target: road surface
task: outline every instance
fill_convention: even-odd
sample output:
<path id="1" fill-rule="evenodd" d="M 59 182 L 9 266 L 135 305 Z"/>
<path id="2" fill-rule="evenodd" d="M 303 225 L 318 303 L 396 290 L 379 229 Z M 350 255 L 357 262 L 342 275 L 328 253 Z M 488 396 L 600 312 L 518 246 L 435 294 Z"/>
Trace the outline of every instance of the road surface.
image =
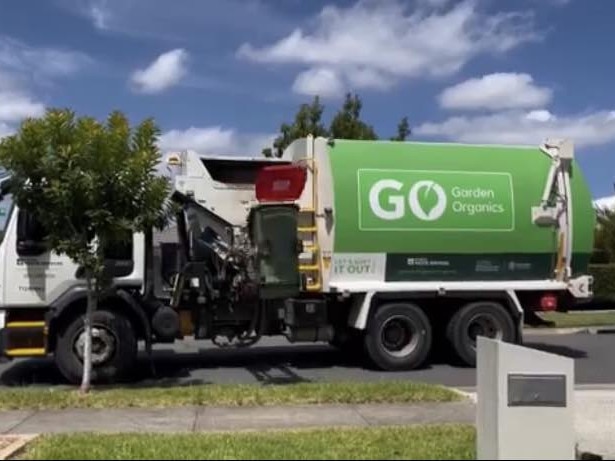
<path id="1" fill-rule="evenodd" d="M 155 365 L 156 377 L 152 377 L 148 360 L 141 360 L 135 372 L 135 384 L 142 386 L 176 385 L 218 383 L 290 383 L 345 380 L 368 381 L 387 379 L 406 379 L 466 388 L 475 386 L 475 370 L 452 365 L 441 359 L 436 359 L 424 369 L 407 372 L 389 373 L 373 370 L 361 362 L 347 358 L 325 345 L 290 345 L 285 339 L 267 338 L 253 348 L 238 350 L 221 350 L 213 347 L 207 342 L 188 342 L 170 346 L 158 346 L 155 355 Z M 554 335 L 526 336 L 526 346 L 574 358 L 576 363 L 576 384 L 615 384 L 615 335 L 572 334 L 568 335 Z M 50 360 L 36 359 L 26 359 L 0 364 L 0 386 L 20 386 L 29 385 L 56 386 L 65 384 Z"/>

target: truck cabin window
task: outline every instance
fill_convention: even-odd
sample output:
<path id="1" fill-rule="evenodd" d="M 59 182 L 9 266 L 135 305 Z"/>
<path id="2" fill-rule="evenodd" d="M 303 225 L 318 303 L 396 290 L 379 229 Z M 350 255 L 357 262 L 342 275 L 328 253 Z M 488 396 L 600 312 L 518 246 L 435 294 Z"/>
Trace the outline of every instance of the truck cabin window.
<path id="1" fill-rule="evenodd" d="M 17 226 L 17 253 L 21 256 L 36 256 L 41 255 L 47 251 L 44 240 L 47 234 L 43 227 L 33 214 L 20 208 L 18 215 Z"/>
<path id="2" fill-rule="evenodd" d="M 106 260 L 123 261 L 133 261 L 133 236 L 131 231 L 126 231 L 117 242 L 108 243 L 104 251 L 104 256 Z"/>
<path id="3" fill-rule="evenodd" d="M 47 233 L 43 227 L 33 214 L 22 209 L 18 212 L 17 233 L 17 251 L 20 256 L 39 256 L 43 254 L 48 250 L 44 241 Z M 133 257 L 133 248 L 132 233 L 128 232 L 128 234 L 120 241 L 108 245 L 104 250 L 105 259 L 119 261 L 132 261 Z M 4 205 L 0 203 L 0 209 Z"/>

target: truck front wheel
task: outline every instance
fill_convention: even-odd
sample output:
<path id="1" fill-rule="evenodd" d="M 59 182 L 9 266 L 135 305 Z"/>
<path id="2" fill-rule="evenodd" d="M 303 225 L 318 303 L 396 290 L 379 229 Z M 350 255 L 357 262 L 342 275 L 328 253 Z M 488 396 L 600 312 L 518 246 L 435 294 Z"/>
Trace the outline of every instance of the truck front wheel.
<path id="1" fill-rule="evenodd" d="M 472 367 L 476 366 L 476 342 L 478 335 L 507 342 L 512 342 L 515 337 L 515 325 L 509 312 L 499 302 L 485 301 L 468 303 L 455 313 L 450 320 L 447 327 L 447 338 L 454 352 L 465 365 Z"/>
<path id="2" fill-rule="evenodd" d="M 131 323 L 128 318 L 117 312 L 106 310 L 101 310 L 93 312 L 92 325 L 92 366 L 91 383 L 112 383 L 124 378 L 133 367 L 137 357 L 137 339 Z M 56 364 L 61 373 L 70 383 L 77 384 L 81 382 L 83 370 L 83 355 L 85 340 L 84 315 L 79 315 L 67 323 L 64 328 L 59 331 L 55 353 Z"/>
<path id="3" fill-rule="evenodd" d="M 432 344 L 432 329 L 429 320 L 423 311 L 417 305 L 406 303 L 393 303 L 380 306 L 369 322 L 365 338 L 365 344 L 368 355 L 377 367 L 387 371 L 410 370 L 420 367 L 428 357 Z"/>

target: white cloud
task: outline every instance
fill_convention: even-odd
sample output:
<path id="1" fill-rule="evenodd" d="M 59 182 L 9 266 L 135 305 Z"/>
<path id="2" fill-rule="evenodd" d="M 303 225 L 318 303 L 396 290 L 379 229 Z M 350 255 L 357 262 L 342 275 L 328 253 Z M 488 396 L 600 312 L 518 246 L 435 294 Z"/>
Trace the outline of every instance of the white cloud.
<path id="1" fill-rule="evenodd" d="M 545 5 L 545 4 L 553 6 L 565 6 L 569 4 L 573 0 L 533 0 L 538 4 Z"/>
<path id="2" fill-rule="evenodd" d="M 200 128 L 192 127 L 185 130 L 171 130 L 162 134 L 160 138 L 160 148 L 165 151 L 172 150 L 188 150 L 203 151 L 204 153 L 213 152 L 225 149 L 233 143 L 234 133 L 232 130 L 225 130 L 219 127 L 214 127 Z"/>
<path id="3" fill-rule="evenodd" d="M 296 78 L 293 85 L 293 92 L 305 95 L 319 95 L 323 97 L 330 97 L 338 95 L 342 92 L 344 88 L 343 83 L 335 70 L 328 68 L 313 68 L 299 74 Z"/>
<path id="4" fill-rule="evenodd" d="M 615 209 L 615 196 L 608 196 L 606 197 L 602 197 L 594 201 L 594 206 L 599 209 Z"/>
<path id="5" fill-rule="evenodd" d="M 465 0 L 446 8 L 440 8 L 445 2 L 422 1 L 412 12 L 401 0 L 359 0 L 350 7 L 326 6 L 314 20 L 315 27 L 309 31 L 298 28 L 287 36 L 269 45 L 260 47 L 246 42 L 237 51 L 238 56 L 258 63 L 299 64 L 311 69 L 327 68 L 335 71 L 346 84 L 358 87 L 385 88 L 402 79 L 410 79 L 449 76 L 463 68 L 472 59 L 481 54 L 501 54 L 540 37 L 534 30 L 530 13 L 504 12 L 488 15 L 479 11 L 476 0 Z M 356 72 L 363 73 L 363 78 L 356 78 Z"/>
<path id="6" fill-rule="evenodd" d="M 111 14 L 108 8 L 108 4 L 107 0 L 94 0 L 88 5 L 86 5 L 86 14 L 91 18 L 94 25 L 97 29 L 104 30 L 108 29 L 110 18 L 111 20 Z"/>
<path id="7" fill-rule="evenodd" d="M 493 110 L 543 107 L 551 101 L 552 91 L 548 88 L 537 86 L 534 82 L 532 76 L 524 73 L 494 73 L 478 78 L 473 78 L 445 89 L 439 96 L 439 102 L 442 107 L 448 109 L 486 109 Z"/>
<path id="8" fill-rule="evenodd" d="M 198 37 L 206 41 L 210 39 L 216 40 L 223 34 L 231 37 L 236 33 L 250 35 L 255 32 L 260 36 L 274 36 L 275 31 L 288 29 L 288 19 L 275 3 L 258 0 L 183 0 L 179 1 L 159 0 L 51 0 L 65 10 L 87 20 L 97 30 L 106 34 L 115 34 L 148 39 L 160 42 L 175 42 L 193 40 Z"/>
<path id="9" fill-rule="evenodd" d="M 8 136 L 14 133 L 14 129 L 6 123 L 0 122 L 0 139 L 1 139 L 6 136 Z"/>
<path id="10" fill-rule="evenodd" d="M 476 116 L 462 116 L 452 117 L 442 122 L 422 124 L 414 129 L 415 135 L 423 137 L 436 137 L 458 142 L 475 143 L 521 144 L 528 145 L 540 143 L 547 138 L 564 137 L 572 139 L 576 146 L 590 146 L 601 145 L 615 141 L 615 111 L 603 111 L 581 114 L 558 116 L 546 110 L 528 112 L 516 110 L 498 112 L 493 114 Z"/>
<path id="11" fill-rule="evenodd" d="M 0 122 L 17 122 L 25 118 L 32 117 L 38 117 L 44 114 L 45 108 L 44 104 L 34 100 L 30 96 L 16 92 L 3 92 L 0 87 Z"/>
<path id="12" fill-rule="evenodd" d="M 12 90 L 10 91 L 16 90 L 20 87 L 20 83 L 18 77 L 9 72 L 5 70 L 0 66 L 0 91 L 7 91 Z"/>
<path id="13" fill-rule="evenodd" d="M 0 70 L 10 71 L 21 74 L 34 80 L 43 81 L 49 78 L 65 77 L 77 73 L 93 63 L 92 59 L 86 54 L 76 51 L 45 47 L 41 48 L 36 48 L 14 39 L 8 37 L 0 36 Z"/>
<path id="14" fill-rule="evenodd" d="M 45 105 L 36 95 L 37 86 L 47 86 L 53 83 L 56 79 L 69 77 L 85 69 L 94 62 L 88 55 L 76 51 L 46 47 L 34 47 L 13 38 L 0 35 L 0 135 L 4 136 L 14 131 L 17 124 L 25 118 L 43 116 L 45 109 Z"/>
<path id="15" fill-rule="evenodd" d="M 419 0 L 425 6 L 433 8 L 441 8 L 447 5 L 452 0 Z"/>
<path id="16" fill-rule="evenodd" d="M 43 114 L 45 109 L 45 105 L 35 99 L 21 83 L 18 75 L 11 74 L 5 71 L 0 67 L 0 128 L 4 134 L 11 129 L 9 125 L 18 122 L 27 117 L 36 117 Z"/>
<path id="17" fill-rule="evenodd" d="M 367 67 L 355 69 L 353 72 L 348 74 L 347 78 L 349 85 L 355 88 L 362 88 L 380 90 L 385 90 L 393 86 L 394 82 L 392 78 L 381 71 Z"/>
<path id="18" fill-rule="evenodd" d="M 264 147 L 271 147 L 276 135 L 266 134 L 240 134 L 232 129 L 226 129 L 219 126 L 209 127 L 191 127 L 185 130 L 171 130 L 161 134 L 159 145 L 163 152 L 185 150 L 193 150 L 202 154 L 215 154 L 226 155 L 230 154 L 246 156 L 260 156 Z"/>
<path id="19" fill-rule="evenodd" d="M 541 109 L 543 110 L 535 110 L 531 111 L 526 114 L 526 119 L 533 121 L 540 122 L 547 122 L 556 118 L 549 110 Z"/>
<path id="20" fill-rule="evenodd" d="M 186 50 L 182 49 L 175 49 L 162 54 L 145 69 L 140 69 L 134 72 L 131 77 L 132 82 L 138 91 L 151 94 L 158 93 L 178 84 L 187 74 L 188 54 Z"/>

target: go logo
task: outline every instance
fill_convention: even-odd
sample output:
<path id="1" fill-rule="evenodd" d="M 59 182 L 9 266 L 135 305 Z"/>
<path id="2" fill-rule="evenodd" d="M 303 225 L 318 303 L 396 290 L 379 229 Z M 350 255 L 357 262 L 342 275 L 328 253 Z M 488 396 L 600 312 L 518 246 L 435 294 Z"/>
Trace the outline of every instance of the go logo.
<path id="1" fill-rule="evenodd" d="M 431 180 L 422 180 L 413 184 L 406 197 L 402 192 L 404 185 L 401 181 L 390 179 L 383 179 L 375 183 L 371 188 L 369 194 L 369 202 L 372 212 L 382 220 L 394 220 L 404 218 L 406 200 L 411 213 L 417 218 L 423 221 L 434 221 L 440 218 L 446 210 L 447 204 L 447 196 L 442 186 Z M 385 191 L 389 192 L 386 199 L 387 207 L 383 207 L 381 199 Z"/>

